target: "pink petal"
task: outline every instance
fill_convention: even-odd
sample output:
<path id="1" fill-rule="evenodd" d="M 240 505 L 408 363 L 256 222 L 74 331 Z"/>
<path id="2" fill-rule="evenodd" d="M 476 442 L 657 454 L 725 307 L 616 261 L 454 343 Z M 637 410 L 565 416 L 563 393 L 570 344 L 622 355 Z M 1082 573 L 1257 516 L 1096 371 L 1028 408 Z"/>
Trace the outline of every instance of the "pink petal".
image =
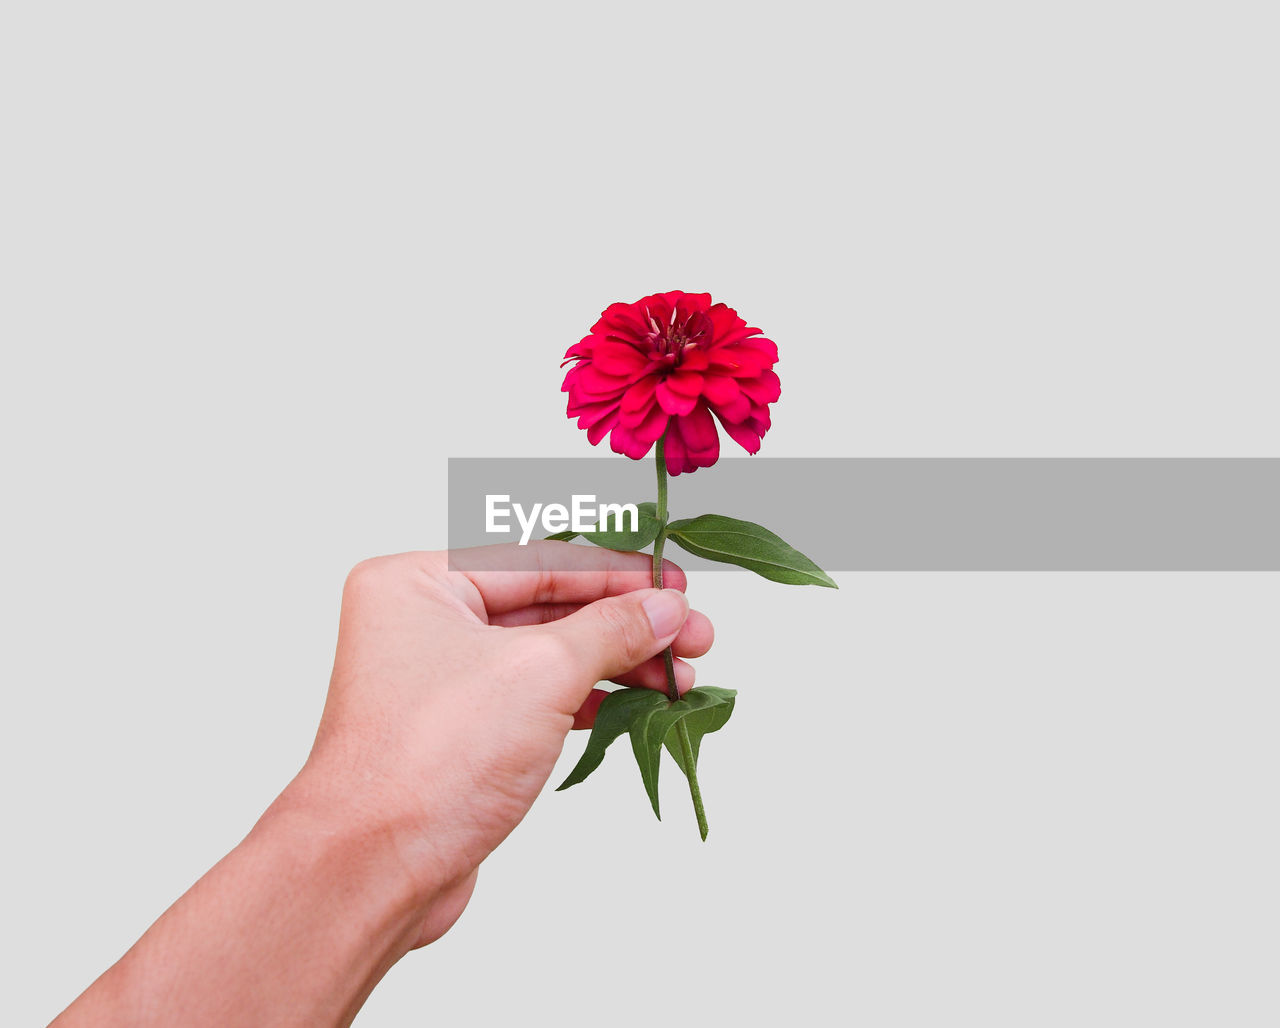
<path id="1" fill-rule="evenodd" d="M 672 415 L 688 415 L 698 403 L 697 397 L 681 395 L 672 390 L 668 382 L 664 380 L 657 385 L 656 392 L 656 397 L 663 410 Z"/>
<path id="2" fill-rule="evenodd" d="M 714 419 L 705 404 L 699 403 L 690 414 L 673 420 L 672 425 L 676 426 L 687 453 L 687 462 L 693 465 L 685 470 L 710 466 L 717 461 L 719 453 L 719 441 Z"/>
<path id="3" fill-rule="evenodd" d="M 627 388 L 621 399 L 622 410 L 629 412 L 637 411 L 646 408 L 654 403 L 654 392 L 660 380 L 657 376 L 648 375 Z"/>
<path id="4" fill-rule="evenodd" d="M 759 328 L 749 327 L 745 323 L 741 323 L 716 338 L 716 344 L 723 346 L 736 346 L 751 341 L 751 337 L 758 336 L 760 332 Z"/>
<path id="5" fill-rule="evenodd" d="M 655 417 L 665 422 L 668 417 L 667 413 L 656 400 L 647 405 L 633 410 L 621 409 L 621 425 L 631 431 L 637 430 L 643 424 L 650 421 Z"/>
<path id="6" fill-rule="evenodd" d="M 724 422 L 740 422 L 746 419 L 753 411 L 753 404 L 747 396 L 739 392 L 729 402 L 721 404 L 712 402 L 709 404 L 716 415 Z"/>
<path id="7" fill-rule="evenodd" d="M 669 417 L 659 406 L 655 405 L 650 410 L 642 421 L 632 430 L 635 437 L 645 443 L 645 450 L 660 438 L 668 426 Z"/>
<path id="8" fill-rule="evenodd" d="M 643 298 L 634 305 L 638 313 L 643 319 L 648 331 L 652 329 L 652 322 L 659 326 L 670 323 L 671 315 L 674 309 L 674 301 L 670 298 L 672 294 L 654 294 Z"/>
<path id="9" fill-rule="evenodd" d="M 767 362 L 771 366 L 779 361 L 777 346 L 772 340 L 762 337 L 745 339 L 736 345 L 752 350 L 760 354 Z M 751 330 L 757 332 L 759 330 Z"/>
<path id="10" fill-rule="evenodd" d="M 710 306 L 711 296 L 705 293 L 699 294 L 676 293 L 667 295 L 671 299 L 675 309 L 675 315 L 677 323 L 682 323 L 696 315 L 705 313 Z"/>
<path id="11" fill-rule="evenodd" d="M 630 376 L 642 370 L 647 363 L 646 357 L 633 347 L 626 344 L 612 341 L 603 341 L 594 348 L 591 357 L 593 364 L 603 373 L 618 376 Z"/>
<path id="12" fill-rule="evenodd" d="M 778 401 L 780 394 L 780 381 L 776 373 L 771 370 L 765 370 L 760 375 L 753 378 L 739 379 L 737 383 L 741 390 L 756 404 L 768 404 Z"/>
<path id="13" fill-rule="evenodd" d="M 680 366 L 680 373 L 695 373 L 704 371 L 710 366 L 709 352 L 701 347 L 694 347 L 684 351 L 681 357 Z"/>
<path id="14" fill-rule="evenodd" d="M 680 431 L 678 421 L 673 419 L 668 429 L 666 440 L 666 451 L 668 471 L 672 476 L 695 471 L 700 467 L 709 466 L 715 462 L 717 454 L 695 453 L 689 449 Z"/>
<path id="15" fill-rule="evenodd" d="M 571 360 L 589 356 L 595 339 L 594 335 L 588 335 L 568 349 L 565 354 L 564 360 L 561 364 L 562 367 Z"/>
<path id="16" fill-rule="evenodd" d="M 695 372 L 687 371 L 682 364 L 681 369 L 670 375 L 666 380 L 668 385 L 671 390 L 682 395 L 696 397 L 703 392 L 703 376 Z"/>
<path id="17" fill-rule="evenodd" d="M 746 424 L 740 424 L 724 423 L 724 428 L 727 434 L 746 450 L 750 454 L 758 454 L 761 444 L 761 436 Z"/>
<path id="18" fill-rule="evenodd" d="M 580 401 L 570 399 L 566 411 L 568 417 L 580 419 L 579 426 L 585 428 L 588 424 L 593 423 L 606 413 L 618 407 L 617 401 L 612 399 Z"/>
<path id="19" fill-rule="evenodd" d="M 758 352 L 738 346 L 728 347 L 716 346 L 708 353 L 712 369 L 719 373 L 726 373 L 736 378 L 756 377 L 769 368 L 769 362 Z"/>
<path id="20" fill-rule="evenodd" d="M 610 445 L 614 452 L 624 455 L 634 460 L 642 459 L 653 445 L 653 440 L 645 441 L 620 424 L 614 428 L 610 437 Z"/>
<path id="21" fill-rule="evenodd" d="M 689 462 L 686 448 L 674 421 L 669 428 L 664 443 L 664 453 L 668 474 L 676 475 L 695 469 Z"/>
<path id="22" fill-rule="evenodd" d="M 566 384 L 572 379 L 572 387 L 570 391 L 584 396 L 607 397 L 617 397 L 627 388 L 629 378 L 606 374 L 593 362 L 585 362 L 572 369 L 566 376 Z"/>
<path id="23" fill-rule="evenodd" d="M 709 308 L 707 313 L 713 324 L 716 338 L 720 339 L 735 331 L 745 327 L 746 323 L 742 320 L 735 310 L 722 303 L 718 303 Z"/>
<path id="24" fill-rule="evenodd" d="M 587 439 L 592 446 L 597 445 L 618 423 L 620 412 L 616 408 L 587 428 Z"/>
<path id="25" fill-rule="evenodd" d="M 721 374 L 709 374 L 703 377 L 703 392 L 709 402 L 719 405 L 728 404 L 737 398 L 741 392 L 737 380 L 730 376 Z"/>
<path id="26" fill-rule="evenodd" d="M 637 341 L 642 340 L 648 332 L 649 327 L 644 319 L 641 311 L 637 310 L 633 304 L 614 303 L 603 312 L 600 319 L 592 329 L 592 333 L 597 333 L 602 336 L 611 335 L 621 335 Z"/>

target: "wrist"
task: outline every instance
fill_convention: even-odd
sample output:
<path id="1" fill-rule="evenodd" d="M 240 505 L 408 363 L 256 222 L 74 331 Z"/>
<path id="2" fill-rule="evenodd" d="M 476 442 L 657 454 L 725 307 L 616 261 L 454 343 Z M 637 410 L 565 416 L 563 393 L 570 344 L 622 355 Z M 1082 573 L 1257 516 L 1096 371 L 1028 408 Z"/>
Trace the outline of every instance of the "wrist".
<path id="1" fill-rule="evenodd" d="M 325 909 L 328 924 L 345 938 L 332 941 L 362 949 L 376 958 L 376 980 L 417 943 L 421 925 L 446 885 L 406 861 L 400 841 L 401 831 L 395 820 L 337 793 L 304 770 L 271 805 L 241 844 L 295 881 L 307 884 L 310 905 Z"/>
<path id="2" fill-rule="evenodd" d="M 309 764 L 283 791 L 258 820 L 246 842 L 260 836 L 276 845 L 309 852 L 319 866 L 344 870 L 359 887 L 354 894 L 363 896 L 375 913 L 387 918 L 399 913 L 421 915 L 447 884 L 421 866 L 421 862 L 408 859 L 403 841 L 410 831 L 411 816 L 393 813 L 386 804 L 374 806 L 362 797 L 334 787 L 330 775 L 312 770 Z"/>

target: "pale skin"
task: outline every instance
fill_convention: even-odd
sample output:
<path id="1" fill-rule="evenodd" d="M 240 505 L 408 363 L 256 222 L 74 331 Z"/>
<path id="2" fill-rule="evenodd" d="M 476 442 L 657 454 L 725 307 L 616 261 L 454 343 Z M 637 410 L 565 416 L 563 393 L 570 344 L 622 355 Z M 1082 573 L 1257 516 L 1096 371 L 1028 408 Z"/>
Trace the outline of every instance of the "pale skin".
<path id="1" fill-rule="evenodd" d="M 709 650 L 714 634 L 708 618 L 687 608 L 684 573 L 667 561 L 662 592 L 651 588 L 650 557 L 546 541 L 523 548 L 495 547 L 475 552 L 492 570 L 450 571 L 445 553 L 410 553 L 364 561 L 351 572 L 344 588 L 334 669 L 314 746 L 305 764 L 244 839 L 156 921 L 137 943 L 55 1020 L 54 1025 L 348 1025 L 385 972 L 404 955 L 441 937 L 460 916 L 472 893 L 480 863 L 519 824 L 546 783 L 571 728 L 589 727 L 602 697 L 599 682 L 666 690 L 661 650 L 670 643 L 678 658 L 697 657 Z M 682 693 L 693 686 L 693 666 L 677 658 L 676 677 Z"/>

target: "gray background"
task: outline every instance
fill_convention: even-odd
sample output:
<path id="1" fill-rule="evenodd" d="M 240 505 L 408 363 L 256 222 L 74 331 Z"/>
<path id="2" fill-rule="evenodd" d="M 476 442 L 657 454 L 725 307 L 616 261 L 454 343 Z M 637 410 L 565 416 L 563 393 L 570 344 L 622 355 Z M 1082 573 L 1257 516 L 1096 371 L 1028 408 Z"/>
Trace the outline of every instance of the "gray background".
<path id="1" fill-rule="evenodd" d="M 1275 456 L 1278 202 L 1273 8 L 1263 3 L 541 5 L 6 3 L 0 16 L 0 283 L 4 707 L 0 775 L 6 821 L 0 892 L 6 1021 L 38 1024 L 58 1011 L 244 832 L 304 758 L 324 695 L 343 574 L 364 555 L 444 545 L 446 457 L 585 455 L 586 438 L 563 418 L 558 359 L 606 303 L 672 287 L 712 290 L 780 342 L 783 390 L 766 456 Z M 447 938 L 392 970 L 358 1024 L 699 1024 L 716 1018 L 872 1025 L 1275 1025 L 1280 844 L 1275 823 L 1278 577 L 1268 574 L 865 574 L 840 575 L 841 591 L 785 588 L 737 574 L 699 575 L 690 592 L 719 628 L 699 680 L 742 690 L 733 725 L 703 750 L 712 839 L 702 847 L 678 791 L 664 795 L 667 822 L 653 821 L 634 768 L 615 758 L 579 790 L 546 797 L 484 869 L 472 907 Z"/>
<path id="2" fill-rule="evenodd" d="M 1280 571 L 1280 459 L 997 458 L 725 458 L 710 469 L 669 479 L 671 520 L 713 512 L 762 524 L 828 571 Z M 529 540 L 549 534 L 535 511 L 556 502 L 570 510 L 577 495 L 585 510 L 657 498 L 654 461 L 630 462 L 611 455 L 602 459 L 457 458 L 448 461 L 448 540 L 453 568 L 494 567 L 492 555 L 458 548 L 520 542 L 530 521 Z M 739 572 L 738 567 L 681 553 L 686 569 Z M 519 549 L 512 549 L 508 567 L 520 567 Z M 491 501 L 496 529 L 489 532 Z"/>

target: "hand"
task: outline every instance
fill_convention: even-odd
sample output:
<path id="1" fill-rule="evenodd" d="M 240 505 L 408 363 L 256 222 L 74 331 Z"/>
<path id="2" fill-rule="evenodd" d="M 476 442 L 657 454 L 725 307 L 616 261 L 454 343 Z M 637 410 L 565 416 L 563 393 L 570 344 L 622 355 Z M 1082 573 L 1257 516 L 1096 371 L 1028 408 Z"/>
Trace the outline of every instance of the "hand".
<path id="1" fill-rule="evenodd" d="M 410 949 L 436 939 L 454 923 L 469 899 L 478 865 L 520 821 L 546 782 L 571 727 L 589 727 L 603 694 L 592 687 L 601 680 L 664 690 L 664 671 L 654 656 L 669 644 L 684 658 L 703 654 L 714 635 L 708 619 L 687 609 L 683 574 L 672 564 L 663 568 L 668 590 L 650 589 L 650 557 L 546 541 L 527 547 L 493 547 L 469 552 L 468 566 L 489 562 L 491 570 L 450 572 L 445 553 L 412 553 L 366 561 L 351 572 L 344 590 L 336 660 L 319 732 L 307 763 L 244 840 L 187 892 L 55 1022 L 60 1028 L 105 1024 L 158 1025 L 347 1025 L 388 968 Z M 676 678 L 682 692 L 693 686 L 693 668 L 677 658 Z"/>
<path id="2" fill-rule="evenodd" d="M 385 828 L 420 894 L 430 898 L 415 945 L 433 941 L 455 921 L 469 898 L 478 866 L 524 816 L 552 772 L 569 729 L 590 727 L 604 692 L 592 688 L 602 680 L 665 691 L 661 649 L 673 645 L 677 683 L 682 693 L 693 687 L 694 669 L 680 657 L 700 657 L 712 645 L 713 629 L 706 616 L 688 610 L 683 572 L 666 562 L 663 592 L 651 589 L 651 561 L 644 555 L 546 541 L 521 548 L 506 546 L 473 551 L 467 567 L 488 563 L 494 570 L 450 572 L 446 553 L 411 553 L 365 561 L 352 571 L 344 589 L 336 661 L 317 740 L 305 769 L 280 802 L 304 801 L 341 812 L 356 811 Z"/>

